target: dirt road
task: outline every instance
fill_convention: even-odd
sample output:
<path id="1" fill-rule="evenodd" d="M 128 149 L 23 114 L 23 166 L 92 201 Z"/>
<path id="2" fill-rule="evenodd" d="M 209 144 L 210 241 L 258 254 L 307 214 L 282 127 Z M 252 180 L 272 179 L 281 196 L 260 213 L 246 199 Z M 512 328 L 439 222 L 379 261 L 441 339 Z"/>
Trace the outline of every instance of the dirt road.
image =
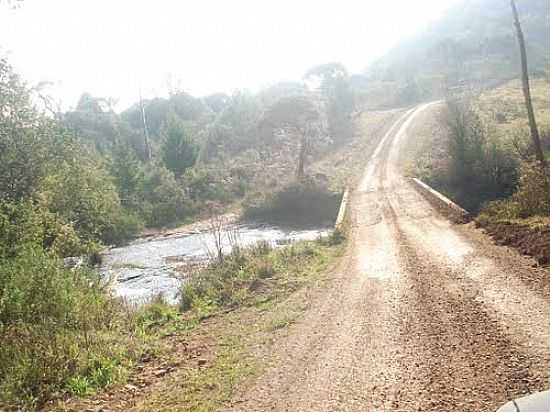
<path id="1" fill-rule="evenodd" d="M 339 267 L 315 293 L 310 307 L 276 344 L 267 371 L 250 390 L 234 399 L 227 409 L 245 411 L 494 411 L 507 400 L 522 394 L 550 388 L 550 283 L 547 270 L 531 268 L 533 262 L 508 248 L 496 246 L 473 225 L 457 226 L 438 214 L 415 190 L 401 174 L 399 167 L 399 148 L 402 141 L 415 138 L 407 135 L 409 126 L 421 111 L 431 109 L 429 104 L 408 112 L 395 124 L 378 146 L 351 201 L 352 234 L 349 248 Z"/>

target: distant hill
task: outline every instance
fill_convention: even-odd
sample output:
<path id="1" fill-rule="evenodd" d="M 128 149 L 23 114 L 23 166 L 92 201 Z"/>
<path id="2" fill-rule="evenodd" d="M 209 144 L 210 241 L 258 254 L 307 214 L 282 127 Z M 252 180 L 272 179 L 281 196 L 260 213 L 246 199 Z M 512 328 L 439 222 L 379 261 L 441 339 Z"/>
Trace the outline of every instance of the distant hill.
<path id="1" fill-rule="evenodd" d="M 494 85 L 518 76 L 519 70 L 519 57 L 509 0 L 465 0 L 454 7 L 427 29 L 401 43 L 355 79 L 357 88 L 364 90 L 366 104 L 371 99 L 385 98 L 388 104 L 392 104 L 391 99 L 405 103 L 442 95 L 448 87 L 460 87 L 465 85 L 473 87 L 485 87 Z M 530 70 L 533 74 L 541 76 L 550 68 L 550 0 L 517 0 L 528 47 Z M 395 91 L 390 95 L 381 91 L 389 88 Z"/>

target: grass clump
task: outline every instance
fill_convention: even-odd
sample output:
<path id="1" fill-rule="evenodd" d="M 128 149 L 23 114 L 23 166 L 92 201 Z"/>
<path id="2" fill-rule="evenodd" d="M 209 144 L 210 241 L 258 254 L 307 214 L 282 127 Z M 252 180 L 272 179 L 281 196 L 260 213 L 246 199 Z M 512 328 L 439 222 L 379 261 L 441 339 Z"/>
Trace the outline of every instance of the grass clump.
<path id="1" fill-rule="evenodd" d="M 282 248 L 273 248 L 266 241 L 246 249 L 235 248 L 232 253 L 219 260 L 212 261 L 207 267 L 194 274 L 184 283 L 180 292 L 180 309 L 185 312 L 193 311 L 200 316 L 207 316 L 218 309 L 235 307 L 247 303 L 253 303 L 255 298 L 259 298 L 263 291 L 279 287 L 286 288 L 294 288 L 298 286 L 310 275 L 319 271 L 326 262 L 329 250 L 344 240 L 340 235 L 334 235 L 330 237 L 308 242 L 298 242 Z"/>

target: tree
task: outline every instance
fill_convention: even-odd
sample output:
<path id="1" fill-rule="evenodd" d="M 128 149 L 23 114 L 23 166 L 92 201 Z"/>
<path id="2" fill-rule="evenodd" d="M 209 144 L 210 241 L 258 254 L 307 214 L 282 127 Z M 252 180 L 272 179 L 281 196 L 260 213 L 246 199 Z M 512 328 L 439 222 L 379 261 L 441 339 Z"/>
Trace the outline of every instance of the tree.
<path id="1" fill-rule="evenodd" d="M 114 112 L 112 100 L 104 97 L 95 97 L 88 93 L 83 93 L 80 98 L 74 111 L 67 112 L 63 117 L 66 126 L 77 134 L 86 143 L 92 145 L 101 153 L 107 153 L 112 149 L 119 134 L 120 122 L 118 115 Z"/>
<path id="2" fill-rule="evenodd" d="M 122 205 L 127 206 L 133 206 L 136 200 L 135 198 L 142 176 L 141 165 L 132 147 L 127 144 L 119 142 L 115 145 L 112 156 L 111 171 Z"/>
<path id="3" fill-rule="evenodd" d="M 523 90 L 530 128 L 536 156 L 537 159 L 544 168 L 546 165 L 541 143 L 535 115 L 532 102 L 530 87 L 527 56 L 524 35 L 522 30 L 518 12 L 516 5 L 515 0 L 511 0 L 511 4 L 517 35 L 521 58 L 522 80 Z"/>
<path id="4" fill-rule="evenodd" d="M 350 84 L 349 76 L 346 67 L 339 63 L 328 63 L 313 68 L 306 73 L 305 79 L 319 83 L 320 90 L 326 104 L 328 126 L 330 134 L 335 141 L 345 141 L 352 137 L 353 131 L 351 116 L 355 108 L 355 103 L 354 94 Z"/>
<path id="5" fill-rule="evenodd" d="M 181 177 L 187 169 L 194 165 L 198 154 L 198 148 L 189 138 L 182 123 L 173 112 L 169 116 L 161 132 L 162 138 L 163 139 L 161 148 L 162 158 L 166 167 L 173 172 L 177 178 Z"/>
<path id="6" fill-rule="evenodd" d="M 283 98 L 269 108 L 266 112 L 263 119 L 262 126 L 285 133 L 293 134 L 299 136 L 299 147 L 298 162 L 296 172 L 297 179 L 302 179 L 305 174 L 305 165 L 307 156 L 310 150 L 311 140 L 311 136 L 316 130 L 317 123 L 320 116 L 310 97 L 302 95 Z"/>
<path id="7" fill-rule="evenodd" d="M 33 106 L 31 92 L 11 67 L 5 59 L 0 59 L 0 200 L 18 201 L 32 194 L 47 171 L 48 162 L 53 154 L 51 148 L 57 144 L 56 139 L 58 129 L 54 122 L 41 116 Z"/>

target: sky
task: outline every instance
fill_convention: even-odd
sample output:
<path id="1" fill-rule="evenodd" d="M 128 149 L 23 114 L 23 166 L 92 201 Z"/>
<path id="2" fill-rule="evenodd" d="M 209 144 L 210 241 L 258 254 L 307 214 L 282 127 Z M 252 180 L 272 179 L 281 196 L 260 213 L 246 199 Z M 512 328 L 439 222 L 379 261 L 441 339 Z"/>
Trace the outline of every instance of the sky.
<path id="1" fill-rule="evenodd" d="M 140 90 L 145 97 L 161 96 L 176 88 L 198 96 L 219 92 L 230 93 L 238 89 L 257 90 L 283 80 L 299 80 L 308 69 L 318 64 L 330 62 L 343 62 L 351 72 L 359 72 L 401 40 L 420 30 L 438 17 L 457 0 L 164 0 L 26 0 L 16 9 L 8 8 L 4 0 L 0 0 L 0 52 L 30 84 L 51 82 L 49 93 L 61 102 L 64 108 L 73 107 L 84 90 L 96 96 L 118 98 L 117 110 L 123 109 L 137 100 Z"/>

